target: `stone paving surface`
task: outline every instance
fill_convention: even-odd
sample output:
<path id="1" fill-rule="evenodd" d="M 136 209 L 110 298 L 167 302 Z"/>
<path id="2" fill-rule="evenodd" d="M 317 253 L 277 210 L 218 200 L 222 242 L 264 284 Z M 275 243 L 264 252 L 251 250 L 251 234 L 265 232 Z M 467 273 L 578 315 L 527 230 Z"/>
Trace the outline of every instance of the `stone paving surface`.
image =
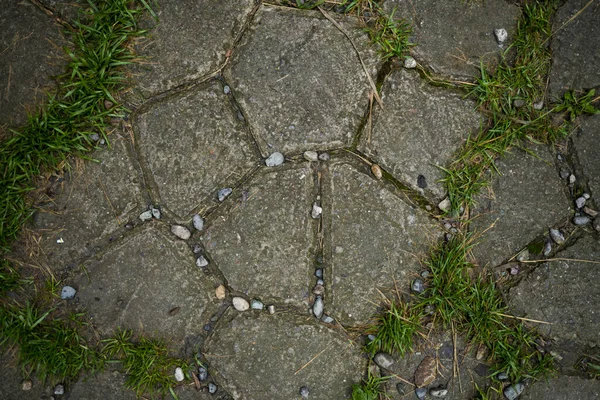
<path id="1" fill-rule="evenodd" d="M 159 24 L 148 17 L 144 26 L 154 26 L 150 39 L 135 43 L 139 53 L 150 58 L 132 70 L 133 88 L 126 96 L 131 113 L 93 154 L 97 162 L 76 162 L 65 176 L 51 176 L 26 235 L 27 262 L 49 271 L 77 290 L 75 298 L 64 303 L 87 312 L 101 337 L 123 328 L 167 341 L 174 355 L 200 359 L 210 372 L 200 391 L 189 383 L 175 388 L 180 399 L 300 399 L 304 387 L 310 399 L 347 400 L 354 384 L 368 375 L 391 376 L 384 387 L 392 399 L 414 398 L 415 372 L 424 361 L 434 366 L 434 378 L 425 388 L 447 387 L 446 399 L 470 400 L 475 392 L 473 382 L 484 387 L 488 370 L 485 357 L 449 332 L 436 332 L 403 357 L 394 353 L 395 364 L 379 369 L 363 351 L 365 328 L 382 308 L 382 299 L 409 293 L 411 283 L 425 268 L 422 261 L 449 229 L 436 206 L 446 195 L 439 167 L 447 167 L 466 138 L 486 120 L 461 93 L 429 84 L 418 71 L 401 68 L 398 62 L 383 63 L 356 19 L 329 11 L 339 28 L 317 10 L 302 10 L 247 0 L 158 1 Z M 554 149 L 532 144 L 526 151 L 515 148 L 499 161 L 489 191 L 481 194 L 469 229 L 478 235 L 473 261 L 504 276 L 510 313 L 553 323 L 537 325 L 559 358 L 559 377 L 527 387 L 520 399 L 598 399 L 598 385 L 575 366 L 582 355 L 598 356 L 600 290 L 597 263 L 600 259 L 600 219 L 574 223 L 585 211 L 574 201 L 585 193 L 588 213 L 597 209 L 600 192 L 600 116 L 581 118 L 572 137 Z M 382 5 L 397 18 L 406 18 L 414 28 L 412 56 L 428 71 L 447 78 L 473 79 L 481 62 L 496 63 L 501 51 L 493 30 L 506 28 L 510 44 L 521 9 L 513 1 L 453 2 L 389 0 Z M 23 123 L 23 105 L 36 101 L 36 89 L 52 83 L 48 76 L 61 71 L 49 58 L 59 53 L 45 38 L 57 43 L 62 40 L 52 19 L 28 2 L 14 2 L 0 11 L 0 72 L 0 125 Z M 558 29 L 588 2 L 568 0 L 558 10 L 552 40 L 553 60 L 549 95 L 558 96 L 565 90 L 598 88 L 598 5 L 595 1 L 570 23 Z M 130 399 L 136 396 L 122 387 L 126 374 L 116 369 L 66 384 L 66 399 Z M 32 391 L 21 391 L 22 376 L 4 353 L 0 369 L 0 397 L 10 399 L 49 399 L 53 388 L 34 379 Z M 370 88 L 366 73 L 381 86 L 383 110 L 374 102 L 370 121 Z M 72 19 L 72 2 L 49 0 L 42 3 Z M 275 152 L 283 153 L 283 165 L 267 166 L 265 159 Z M 383 180 L 372 174 L 373 163 L 384 169 Z M 557 258 L 538 264 L 519 262 L 546 257 Z M 185 227 L 184 236 L 173 234 L 173 226 Z M 208 393 L 208 383 L 217 385 L 216 394 Z"/>

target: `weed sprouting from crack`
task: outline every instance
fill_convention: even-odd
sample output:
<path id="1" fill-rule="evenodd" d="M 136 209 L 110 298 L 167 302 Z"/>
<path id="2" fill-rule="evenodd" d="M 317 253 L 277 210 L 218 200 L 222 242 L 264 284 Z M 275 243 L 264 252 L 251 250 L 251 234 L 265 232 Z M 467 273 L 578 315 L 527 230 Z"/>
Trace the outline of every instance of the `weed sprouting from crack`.
<path id="1" fill-rule="evenodd" d="M 378 400 L 383 393 L 381 389 L 381 384 L 388 380 L 390 377 L 379 377 L 379 378 L 369 375 L 367 379 L 362 382 L 362 384 L 357 384 L 353 385 L 352 390 L 352 395 L 351 400 Z"/>

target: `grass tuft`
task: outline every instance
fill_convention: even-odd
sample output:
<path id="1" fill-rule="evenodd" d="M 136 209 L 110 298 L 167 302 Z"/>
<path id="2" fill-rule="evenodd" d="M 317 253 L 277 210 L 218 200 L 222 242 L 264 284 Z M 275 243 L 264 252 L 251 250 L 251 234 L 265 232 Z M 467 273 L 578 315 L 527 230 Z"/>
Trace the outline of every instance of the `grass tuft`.
<path id="1" fill-rule="evenodd" d="M 360 384 L 354 384 L 352 388 L 352 395 L 351 400 L 378 400 L 383 393 L 381 389 L 381 384 L 385 382 L 390 377 L 386 377 L 376 378 L 369 374 L 369 377 Z"/>
<path id="2" fill-rule="evenodd" d="M 383 351 L 388 353 L 397 352 L 403 355 L 411 351 L 414 337 L 420 330 L 420 321 L 421 315 L 418 313 L 416 308 L 411 308 L 407 303 L 402 303 L 390 302 L 388 310 L 380 316 L 376 324 L 377 329 L 375 339 L 367 344 L 367 351 L 373 355 L 379 351 Z"/>
<path id="3" fill-rule="evenodd" d="M 379 47 L 379 52 L 385 62 L 394 57 L 403 58 L 410 48 L 416 44 L 410 43 L 410 38 L 412 30 L 409 24 L 404 20 L 394 19 L 395 9 L 388 15 L 379 7 L 376 8 L 377 17 L 372 27 L 368 27 L 366 30 L 369 35 L 371 40 Z"/>

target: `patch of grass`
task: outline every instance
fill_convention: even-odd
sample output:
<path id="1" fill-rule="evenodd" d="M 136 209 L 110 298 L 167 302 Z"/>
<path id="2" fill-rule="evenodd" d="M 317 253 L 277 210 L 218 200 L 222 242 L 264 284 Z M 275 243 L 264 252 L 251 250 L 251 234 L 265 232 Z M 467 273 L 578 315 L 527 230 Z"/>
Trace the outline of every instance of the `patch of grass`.
<path id="1" fill-rule="evenodd" d="M 378 400 L 383 393 L 380 387 L 383 382 L 390 378 L 386 377 L 377 378 L 369 375 L 369 377 L 360 384 L 354 384 L 352 388 L 352 395 L 351 400 Z"/>
<path id="2" fill-rule="evenodd" d="M 395 9 L 388 15 L 380 7 L 376 7 L 377 17 L 374 22 L 373 26 L 367 28 L 366 30 L 369 35 L 371 40 L 379 47 L 379 52 L 385 62 L 393 57 L 403 58 L 410 47 L 415 46 L 410 41 L 412 30 L 409 24 L 404 20 L 394 19 Z"/>
<path id="3" fill-rule="evenodd" d="M 12 266 L 8 260 L 2 259 L 0 262 L 0 296 L 4 296 L 6 292 L 19 290 L 24 284 L 32 282 L 28 279 L 22 278 L 19 272 Z"/>
<path id="4" fill-rule="evenodd" d="M 596 108 L 593 103 L 599 100 L 600 98 L 594 98 L 596 90 L 592 89 L 588 93 L 578 97 L 574 91 L 569 91 L 564 94 L 562 102 L 556 105 L 553 111 L 560 113 L 565 113 L 570 121 L 574 121 L 579 115 L 589 114 L 591 115 L 600 113 L 600 109 Z"/>
<path id="5" fill-rule="evenodd" d="M 421 316 L 417 308 L 414 308 L 405 303 L 391 301 L 388 305 L 388 308 L 379 318 L 374 328 L 377 330 L 369 333 L 376 333 L 375 338 L 367 344 L 367 351 L 373 355 L 380 350 L 391 354 L 396 351 L 403 355 L 407 352 L 412 351 L 412 346 L 414 337 L 419 331 L 421 326 L 420 321 Z"/>
<path id="6" fill-rule="evenodd" d="M 371 13 L 379 9 L 378 1 L 373 0 L 343 0 L 340 5 L 340 6 L 344 7 L 344 13 L 354 13 L 360 16 L 365 14 L 366 12 Z"/>
<path id="7" fill-rule="evenodd" d="M 174 377 L 175 368 L 180 367 L 186 372 L 189 368 L 187 362 L 169 356 L 166 345 L 161 341 L 141 337 L 137 343 L 132 342 L 132 331 L 125 330 L 118 333 L 112 338 L 103 340 L 104 345 L 102 352 L 111 360 L 107 362 L 118 362 L 122 363 L 124 371 L 127 375 L 125 386 L 135 391 L 139 397 L 145 394 L 165 396 L 169 392 L 176 398 L 173 388 L 177 383 Z"/>
<path id="8" fill-rule="evenodd" d="M 135 61 L 135 57 L 129 45 L 131 39 L 146 34 L 137 25 L 138 16 L 147 6 L 146 2 L 137 3 L 126 0 L 108 0 L 104 1 L 91 1 L 81 21 L 74 23 L 75 30 L 70 34 L 74 45 L 65 49 L 69 60 L 67 72 L 59 78 L 60 88 L 56 95 L 49 96 L 46 105 L 29 116 L 26 125 L 19 129 L 12 129 L 8 139 L 0 142 L 0 252 L 7 252 L 23 223 L 33 214 L 24 194 L 33 189 L 33 179 L 44 170 L 55 168 L 70 156 L 83 156 L 94 147 L 89 135 L 96 132 L 106 139 L 107 118 L 123 116 L 124 110 L 113 94 L 124 88 L 125 78 L 122 67 Z"/>

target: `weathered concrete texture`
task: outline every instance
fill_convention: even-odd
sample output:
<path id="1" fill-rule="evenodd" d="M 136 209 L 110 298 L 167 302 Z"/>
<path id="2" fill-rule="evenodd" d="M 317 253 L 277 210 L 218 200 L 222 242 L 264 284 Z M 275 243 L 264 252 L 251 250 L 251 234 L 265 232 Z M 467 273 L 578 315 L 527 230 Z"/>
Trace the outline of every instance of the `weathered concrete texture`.
<path id="1" fill-rule="evenodd" d="M 49 388 L 45 386 L 34 376 L 30 378 L 32 381 L 32 389 L 28 391 L 22 391 L 22 384 L 23 380 L 21 371 L 19 367 L 15 365 L 17 360 L 8 351 L 4 354 L 5 348 L 0 348 L 0 399 L 23 400 L 39 399 L 49 395 Z"/>
<path id="2" fill-rule="evenodd" d="M 314 271 L 313 266 L 315 246 L 313 221 L 310 216 L 314 194 L 313 176 L 307 164 L 300 168 L 274 171 L 260 174 L 247 184 L 247 188 L 228 214 L 216 217 L 210 224 L 201 238 L 206 249 L 233 289 L 264 299 L 273 298 L 301 306 L 307 306 L 309 278 Z"/>
<path id="3" fill-rule="evenodd" d="M 222 87 L 218 83 L 214 82 L 206 86 L 180 96 L 162 101 L 152 106 L 137 118 L 135 127 L 139 138 L 137 145 L 146 167 L 146 173 L 150 182 L 154 182 L 164 206 L 182 218 L 186 216 L 208 199 L 216 199 L 216 194 L 219 189 L 233 185 L 259 160 L 253 161 L 253 152 L 249 136 L 245 131 L 243 125 L 237 118 Z"/>
<path id="4" fill-rule="evenodd" d="M 483 59 L 484 64 L 497 62 L 503 49 L 499 46 L 494 33 L 495 29 L 504 28 L 508 33 L 506 44 L 510 43 L 516 31 L 520 11 L 519 7 L 504 0 L 493 0 L 464 2 L 429 0 L 412 1 L 408 0 L 391 0 L 385 2 L 384 9 L 389 13 L 397 7 L 394 18 L 407 20 L 412 26 L 415 37 L 413 41 L 418 45 L 411 50 L 416 58 L 437 73 L 458 78 L 467 78 L 479 76 L 480 59 Z"/>
<path id="5" fill-rule="evenodd" d="M 309 398 L 317 400 L 345 399 L 349 397 L 352 384 L 360 381 L 364 371 L 365 361 L 361 356 L 359 346 L 350 342 L 344 334 L 313 322 L 310 318 L 287 315 L 269 315 L 263 312 L 258 315 L 251 313 L 240 314 L 231 321 L 219 325 L 213 336 L 207 342 L 205 355 L 220 377 L 219 381 L 230 393 L 234 399 L 246 400 L 263 399 L 281 400 L 300 399 L 299 390 L 305 385 L 310 391 Z"/>
<path id="6" fill-rule="evenodd" d="M 454 154 L 469 134 L 479 129 L 482 118 L 475 110 L 475 102 L 463 100 L 461 95 L 448 90 L 431 86 L 421 79 L 416 71 L 396 70 L 387 78 L 382 90 L 382 98 L 386 107 L 377 118 L 371 135 L 363 134 L 359 149 L 375 159 L 379 164 L 408 186 L 435 200 L 441 200 L 445 195 L 445 187 L 437 181 L 444 177 L 438 166 L 446 167 L 453 160 Z"/>
<path id="7" fill-rule="evenodd" d="M 195 264 L 193 254 L 184 242 L 177 239 L 164 227 L 146 226 L 140 232 L 107 251 L 101 258 L 84 263 L 85 271 L 74 281 L 74 287 L 78 290 L 76 298 L 81 306 L 85 308 L 102 334 L 109 335 L 118 327 L 143 332 L 152 337 L 169 338 L 169 342 L 176 346 L 182 344 L 185 337 L 201 330 L 206 318 L 216 310 L 210 299 L 215 290 L 208 283 L 203 273 Z"/>
<path id="8" fill-rule="evenodd" d="M 51 89 L 54 84 L 50 77 L 58 75 L 63 72 L 64 67 L 60 58 L 62 54 L 61 46 L 65 44 L 60 32 L 61 28 L 31 2 L 10 1 L 4 2 L 0 16 L 0 68 L 0 125 L 7 124 L 13 126 L 23 124 L 26 120 L 25 106 L 32 110 L 35 105 L 46 98 L 44 94 L 45 89 Z"/>
<path id="9" fill-rule="evenodd" d="M 535 153 L 535 157 L 515 148 L 505 157 L 497 160 L 496 165 L 501 175 L 493 174 L 490 194 L 478 196 L 478 204 L 473 213 L 472 231 L 480 233 L 488 229 L 479 239 L 479 244 L 472 249 L 476 261 L 482 266 L 497 266 L 507 259 L 555 224 L 563 222 L 569 216 L 570 203 L 565 194 L 564 187 L 553 164 L 553 156 L 545 146 L 533 145 L 529 149 Z"/>
<path id="10" fill-rule="evenodd" d="M 310 149 L 340 147 L 348 144 L 356 132 L 368 101 L 369 85 L 357 55 L 349 40 L 329 21 L 316 11 L 262 7 L 256 15 L 251 29 L 246 33 L 238 51 L 234 55 L 231 68 L 225 71 L 237 99 L 247 113 L 248 120 L 254 132 L 258 136 L 261 151 L 265 156 L 275 150 L 285 153 L 298 152 Z M 347 20 L 340 20 L 341 24 L 352 38 L 371 74 L 375 77 L 378 60 L 374 49 L 365 33 Z"/>
<path id="11" fill-rule="evenodd" d="M 600 115 L 593 115 L 595 116 L 582 118 L 579 132 L 572 136 L 576 153 L 586 179 L 593 196 L 595 197 L 596 204 L 600 207 L 600 145 Z"/>
<path id="12" fill-rule="evenodd" d="M 127 147 L 131 145 L 129 138 L 114 134 L 111 138 L 112 148 L 97 150 L 92 156 L 100 162 L 76 162 L 71 173 L 65 181 L 60 180 L 53 185 L 49 202 L 40 205 L 41 210 L 34 216 L 33 227 L 42 237 L 41 246 L 51 269 L 55 270 L 76 265 L 81 259 L 93 255 L 99 246 L 105 241 L 132 217 L 137 219 L 137 213 L 132 212 L 144 208 L 140 186 L 141 178 L 129 156 Z"/>
<path id="13" fill-rule="evenodd" d="M 80 378 L 70 389 L 68 394 L 70 398 L 81 400 L 103 400 L 107 399 L 116 400 L 134 400 L 137 398 L 134 391 L 124 387 L 126 376 L 118 371 L 105 371 L 94 375 Z"/>
<path id="14" fill-rule="evenodd" d="M 521 400 L 576 400 L 595 400 L 600 398 L 600 386 L 597 380 L 588 379 L 584 379 L 577 377 L 563 376 L 559 376 L 546 382 L 544 381 L 538 382 L 527 388 L 519 398 Z"/>
<path id="15" fill-rule="evenodd" d="M 546 321 L 552 325 L 541 324 L 537 327 L 542 334 L 559 341 L 570 341 L 585 345 L 596 346 L 600 345 L 600 313 L 597 308 L 600 303 L 600 289 L 598 285 L 600 278 L 600 270 L 596 264 L 584 262 L 563 260 L 544 264 L 538 267 L 521 283 L 510 291 L 509 302 L 512 312 L 519 316 L 524 315 L 528 318 Z M 559 258 L 600 261 L 600 240 L 596 237 L 587 236 L 577 241 L 575 245 L 558 254 Z"/>
<path id="16" fill-rule="evenodd" d="M 435 242 L 439 234 L 434 224 L 424 212 L 405 203 L 381 183 L 346 163 L 333 165 L 330 171 L 323 172 L 324 182 L 323 206 L 324 210 L 325 232 L 329 231 L 331 239 L 325 241 L 325 269 L 326 283 L 331 282 L 330 297 L 325 299 L 326 310 L 335 318 L 345 324 L 363 324 L 376 313 L 378 303 L 382 300 L 379 290 L 386 293 L 396 286 L 402 290 L 409 288 L 410 281 L 420 269 L 419 259 Z"/>
<path id="17" fill-rule="evenodd" d="M 142 65 L 134 68 L 134 79 L 137 85 L 135 89 L 145 97 L 165 91 L 213 72 L 225 61 L 227 51 L 232 48 L 235 38 L 241 31 L 246 19 L 253 7 L 253 0 L 219 0 L 218 5 L 212 0 L 159 0 L 155 9 L 160 22 L 156 24 L 152 21 L 149 26 L 156 25 L 151 31 L 151 37 L 138 46 L 137 53 L 149 59 Z"/>
<path id="18" fill-rule="evenodd" d="M 553 56 L 549 87 L 551 95 L 559 97 L 567 90 L 572 89 L 581 90 L 600 86 L 600 43 L 600 3 L 593 1 L 580 15 L 574 16 L 588 4 L 589 0 L 568 0 L 557 12 L 553 28 L 554 33 L 551 47 Z"/>

